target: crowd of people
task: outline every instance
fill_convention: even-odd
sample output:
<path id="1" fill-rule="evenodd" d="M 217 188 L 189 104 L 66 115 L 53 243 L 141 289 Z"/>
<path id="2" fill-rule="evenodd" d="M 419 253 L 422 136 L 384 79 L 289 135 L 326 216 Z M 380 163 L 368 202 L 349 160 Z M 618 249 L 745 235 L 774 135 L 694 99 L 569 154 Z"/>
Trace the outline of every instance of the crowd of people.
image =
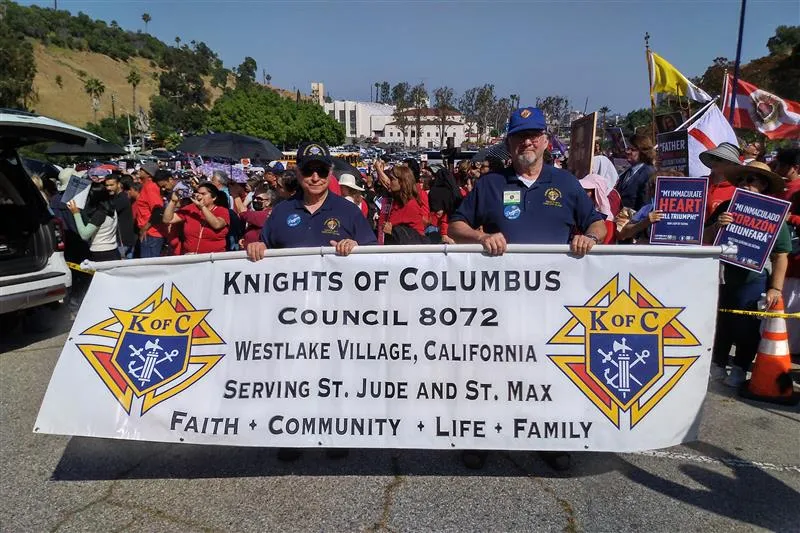
<path id="1" fill-rule="evenodd" d="M 233 182 L 223 169 L 182 179 L 152 161 L 130 171 L 88 172 L 93 182 L 86 205 L 81 209 L 74 201 L 64 203 L 61 196 L 76 168 L 62 171 L 49 205 L 65 227 L 67 260 L 78 263 L 86 258 L 96 261 L 216 252 L 245 249 L 250 260 L 262 260 L 267 249 L 312 246 L 334 246 L 338 254 L 346 255 L 359 245 L 446 243 L 480 243 L 488 255 L 503 255 L 508 244 L 569 244 L 573 253 L 582 257 L 596 244 L 632 245 L 649 242 L 649 230 L 664 214 L 653 207 L 656 176 L 680 174 L 657 168 L 656 148 L 648 135 L 633 135 L 625 153 L 629 167 L 620 175 L 607 155 L 594 156 L 590 174 L 579 179 L 563 168 L 569 162 L 552 160 L 544 114 L 535 107 L 516 109 L 509 120 L 506 142 L 509 160 L 451 161 L 432 165 L 412 159 L 390 165 L 379 158 L 366 173 L 334 172 L 334 159 L 321 143 L 303 143 L 298 147 L 295 167 L 285 168 L 279 161 L 266 164 L 261 172 L 251 173 L 245 183 Z M 744 149 L 725 142 L 699 156 L 710 170 L 704 241 L 710 245 L 718 231 L 732 220 L 727 210 L 735 189 L 741 188 L 790 200 L 793 207 L 772 251 L 770 271 L 758 273 L 725 263 L 721 274 L 720 307 L 745 310 L 772 309 L 782 295 L 788 312 L 800 311 L 800 253 L 797 242 L 800 225 L 800 149 L 782 149 L 770 166 L 761 161 L 751 144 Z M 719 313 L 711 376 L 735 388 L 742 384 L 759 342 L 759 318 Z M 569 466 L 569 454 L 551 453 L 544 456 L 550 465 L 561 470 Z M 476 469 L 484 464 L 486 453 L 465 452 L 464 463 Z M 790 321 L 792 353 L 800 352 L 800 323 Z M 737 349 L 730 372 L 725 368 L 733 345 Z"/>

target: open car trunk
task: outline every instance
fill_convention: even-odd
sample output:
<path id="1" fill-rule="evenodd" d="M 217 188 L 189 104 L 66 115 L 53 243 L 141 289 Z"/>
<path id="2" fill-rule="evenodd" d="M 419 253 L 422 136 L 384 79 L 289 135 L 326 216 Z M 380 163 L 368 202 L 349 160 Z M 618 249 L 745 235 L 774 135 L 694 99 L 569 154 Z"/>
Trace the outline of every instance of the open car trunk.
<path id="1" fill-rule="evenodd" d="M 39 271 L 44 268 L 55 248 L 55 241 L 52 217 L 41 194 L 31 180 L 15 153 L 11 152 L 0 153 L 0 276 L 8 276 Z"/>

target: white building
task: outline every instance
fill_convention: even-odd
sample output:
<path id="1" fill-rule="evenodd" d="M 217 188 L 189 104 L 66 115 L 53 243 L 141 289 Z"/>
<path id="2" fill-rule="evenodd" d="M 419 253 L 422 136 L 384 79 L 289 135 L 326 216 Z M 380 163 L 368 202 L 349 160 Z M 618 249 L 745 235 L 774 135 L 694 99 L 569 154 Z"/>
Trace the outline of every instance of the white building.
<path id="1" fill-rule="evenodd" d="M 401 128 L 395 117 L 391 117 L 391 121 L 387 123 L 384 130 L 379 138 L 379 142 L 390 143 L 402 142 L 408 147 L 439 148 L 446 143 L 446 138 L 453 138 L 454 146 L 460 146 L 467 140 L 465 123 L 461 114 L 454 110 L 446 117 L 443 125 L 435 109 L 410 109 L 403 112 L 405 118 L 405 127 Z M 418 111 L 421 116 L 421 125 L 419 142 L 417 142 L 416 120 Z M 445 140 L 444 143 L 440 142 L 442 138 L 442 126 L 444 129 L 443 136 Z"/>
<path id="2" fill-rule="evenodd" d="M 323 107 L 330 116 L 345 126 L 347 142 L 352 142 L 361 139 L 373 139 L 381 143 L 403 143 L 407 146 L 417 146 L 416 129 L 416 110 L 411 109 L 404 112 L 407 119 L 407 127 L 400 129 L 394 116 L 395 106 L 371 102 L 343 101 L 325 102 Z M 421 109 L 422 123 L 419 146 L 426 148 L 440 148 L 440 122 L 434 109 Z M 447 116 L 444 127 L 444 138 L 453 137 L 455 146 L 460 146 L 466 139 L 466 131 L 462 115 L 454 110 L 452 114 Z"/>
<path id="3" fill-rule="evenodd" d="M 377 132 L 381 132 L 385 127 L 386 123 L 391 121 L 394 110 L 394 106 L 379 103 L 339 100 L 323 104 L 324 111 L 345 127 L 345 133 L 348 143 L 360 139 L 368 139 L 381 136 Z"/>

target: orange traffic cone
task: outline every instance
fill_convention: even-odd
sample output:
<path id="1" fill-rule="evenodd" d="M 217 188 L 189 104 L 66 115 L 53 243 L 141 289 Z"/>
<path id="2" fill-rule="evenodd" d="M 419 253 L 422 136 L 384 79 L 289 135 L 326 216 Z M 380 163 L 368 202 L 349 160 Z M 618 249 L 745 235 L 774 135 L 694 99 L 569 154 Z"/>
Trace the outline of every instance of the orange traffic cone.
<path id="1" fill-rule="evenodd" d="M 782 404 L 794 404 L 800 402 L 800 395 L 794 394 L 792 379 L 790 374 L 791 362 L 785 318 L 770 317 L 764 321 L 762 334 L 752 371 L 751 378 L 742 386 L 741 395 L 747 398 Z M 778 303 L 770 312 L 779 313 L 784 313 L 784 306 L 782 297 L 780 297 Z"/>

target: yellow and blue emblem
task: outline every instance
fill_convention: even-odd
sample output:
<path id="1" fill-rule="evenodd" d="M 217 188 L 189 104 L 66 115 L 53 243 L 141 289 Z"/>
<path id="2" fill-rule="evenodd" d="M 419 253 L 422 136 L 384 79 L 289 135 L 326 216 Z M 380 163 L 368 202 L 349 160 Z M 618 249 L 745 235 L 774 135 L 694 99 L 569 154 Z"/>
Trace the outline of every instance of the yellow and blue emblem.
<path id="1" fill-rule="evenodd" d="M 134 398 L 142 398 L 140 414 L 144 414 L 151 408 L 185 390 L 207 374 L 222 358 L 224 354 L 196 354 L 193 349 L 198 346 L 221 345 L 225 344 L 207 321 L 208 309 L 196 309 L 174 284 L 165 299 L 166 286 L 162 285 L 142 302 L 128 310 L 110 309 L 112 316 L 86 329 L 81 335 L 102 337 L 112 340 L 114 344 L 77 344 L 78 348 L 126 412 L 130 414 Z"/>
<path id="2" fill-rule="evenodd" d="M 558 367 L 615 426 L 620 428 L 621 412 L 630 412 L 630 428 L 635 427 L 675 386 L 700 356 L 667 356 L 664 347 L 679 346 L 689 347 L 700 345 L 699 340 L 676 318 L 685 308 L 665 306 L 631 274 L 627 291 L 619 290 L 619 276 L 614 277 L 582 306 L 566 306 L 573 317 L 548 341 L 548 345 L 583 345 L 583 355 L 548 355 Z"/>

